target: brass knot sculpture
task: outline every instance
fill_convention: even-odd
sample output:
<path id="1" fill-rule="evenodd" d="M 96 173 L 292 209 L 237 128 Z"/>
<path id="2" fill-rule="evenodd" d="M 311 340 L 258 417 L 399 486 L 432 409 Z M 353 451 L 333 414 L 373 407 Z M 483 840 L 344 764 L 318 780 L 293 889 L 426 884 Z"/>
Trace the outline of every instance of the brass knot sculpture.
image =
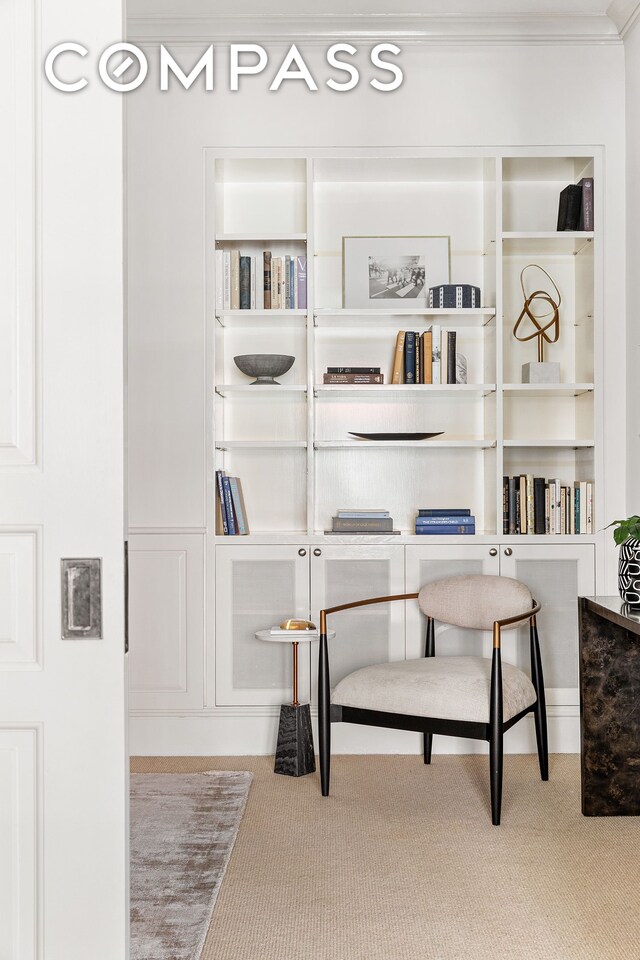
<path id="1" fill-rule="evenodd" d="M 537 352 L 537 359 L 541 364 L 544 360 L 544 341 L 550 344 L 558 342 L 560 329 L 559 324 L 559 309 L 561 302 L 561 294 L 555 282 L 545 269 L 537 264 L 527 264 L 520 273 L 520 280 L 524 301 L 522 310 L 513 328 L 513 334 L 516 340 L 524 343 L 538 337 Z M 525 288 L 524 275 L 529 268 L 539 269 L 549 279 L 557 295 L 557 302 L 546 290 L 536 290 L 528 295 Z M 525 318 L 531 321 L 535 329 L 527 336 L 518 335 L 519 327 Z M 536 315 L 533 311 L 532 306 L 537 301 L 542 301 L 551 307 L 550 311 Z M 541 324 L 547 317 L 551 317 L 546 324 Z"/>

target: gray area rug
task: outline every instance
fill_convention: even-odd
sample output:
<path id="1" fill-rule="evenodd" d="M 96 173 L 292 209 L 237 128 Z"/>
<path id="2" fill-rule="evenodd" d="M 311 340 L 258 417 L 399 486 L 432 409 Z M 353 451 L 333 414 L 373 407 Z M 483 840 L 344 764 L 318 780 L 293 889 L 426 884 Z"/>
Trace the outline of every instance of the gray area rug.
<path id="1" fill-rule="evenodd" d="M 199 774 L 131 774 L 131 960 L 198 960 L 200 955 L 215 902 L 233 847 L 245 806 L 252 777 L 252 773 L 213 771 Z"/>

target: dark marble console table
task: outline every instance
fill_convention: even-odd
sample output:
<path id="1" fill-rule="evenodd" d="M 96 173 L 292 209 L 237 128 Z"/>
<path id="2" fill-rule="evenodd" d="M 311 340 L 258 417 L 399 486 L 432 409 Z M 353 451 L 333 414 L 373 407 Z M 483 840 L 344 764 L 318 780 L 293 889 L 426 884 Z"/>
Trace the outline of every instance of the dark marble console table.
<path id="1" fill-rule="evenodd" d="M 640 815 L 640 611 L 631 610 L 618 596 L 603 597 L 582 597 L 579 602 L 580 636 L 581 757 L 582 814 L 590 816 Z"/>

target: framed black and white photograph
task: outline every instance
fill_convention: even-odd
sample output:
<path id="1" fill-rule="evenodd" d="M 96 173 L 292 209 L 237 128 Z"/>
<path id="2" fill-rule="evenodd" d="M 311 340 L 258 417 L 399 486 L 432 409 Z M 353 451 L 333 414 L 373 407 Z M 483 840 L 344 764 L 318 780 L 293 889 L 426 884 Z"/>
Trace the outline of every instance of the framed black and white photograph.
<path id="1" fill-rule="evenodd" d="M 449 283 L 450 269 L 450 238 L 446 236 L 380 237 L 361 236 L 344 236 L 343 241 L 343 307 L 348 308 L 370 308 L 390 311 L 399 307 L 426 307 L 429 287 Z"/>

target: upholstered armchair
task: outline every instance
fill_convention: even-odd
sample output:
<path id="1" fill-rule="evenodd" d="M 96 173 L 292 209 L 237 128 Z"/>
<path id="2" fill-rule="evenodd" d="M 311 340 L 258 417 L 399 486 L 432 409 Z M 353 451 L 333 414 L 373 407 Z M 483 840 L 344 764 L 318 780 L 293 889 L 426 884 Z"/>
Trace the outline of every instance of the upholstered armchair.
<path id="1" fill-rule="evenodd" d="M 510 577 L 465 575 L 427 583 L 418 593 L 372 598 L 333 607 L 320 611 L 319 682 L 319 741 L 322 796 L 329 795 L 331 722 L 347 722 L 423 732 L 424 738 L 424 763 L 431 764 L 433 734 L 439 734 L 485 740 L 489 743 L 490 784 L 492 823 L 500 824 L 502 792 L 504 733 L 531 712 L 534 717 L 541 780 L 548 780 L 548 757 L 545 697 L 536 616 L 540 609 L 526 585 Z M 366 666 L 346 676 L 331 690 L 326 618 L 337 611 L 375 603 L 417 600 L 426 621 L 424 658 Z M 477 631 L 493 631 L 493 651 L 491 659 L 480 656 L 439 656 L 435 649 L 435 621 Z M 508 663 L 502 663 L 501 648 L 504 632 L 528 622 L 530 638 L 530 675 Z M 348 642 L 347 636 L 335 642 Z"/>

